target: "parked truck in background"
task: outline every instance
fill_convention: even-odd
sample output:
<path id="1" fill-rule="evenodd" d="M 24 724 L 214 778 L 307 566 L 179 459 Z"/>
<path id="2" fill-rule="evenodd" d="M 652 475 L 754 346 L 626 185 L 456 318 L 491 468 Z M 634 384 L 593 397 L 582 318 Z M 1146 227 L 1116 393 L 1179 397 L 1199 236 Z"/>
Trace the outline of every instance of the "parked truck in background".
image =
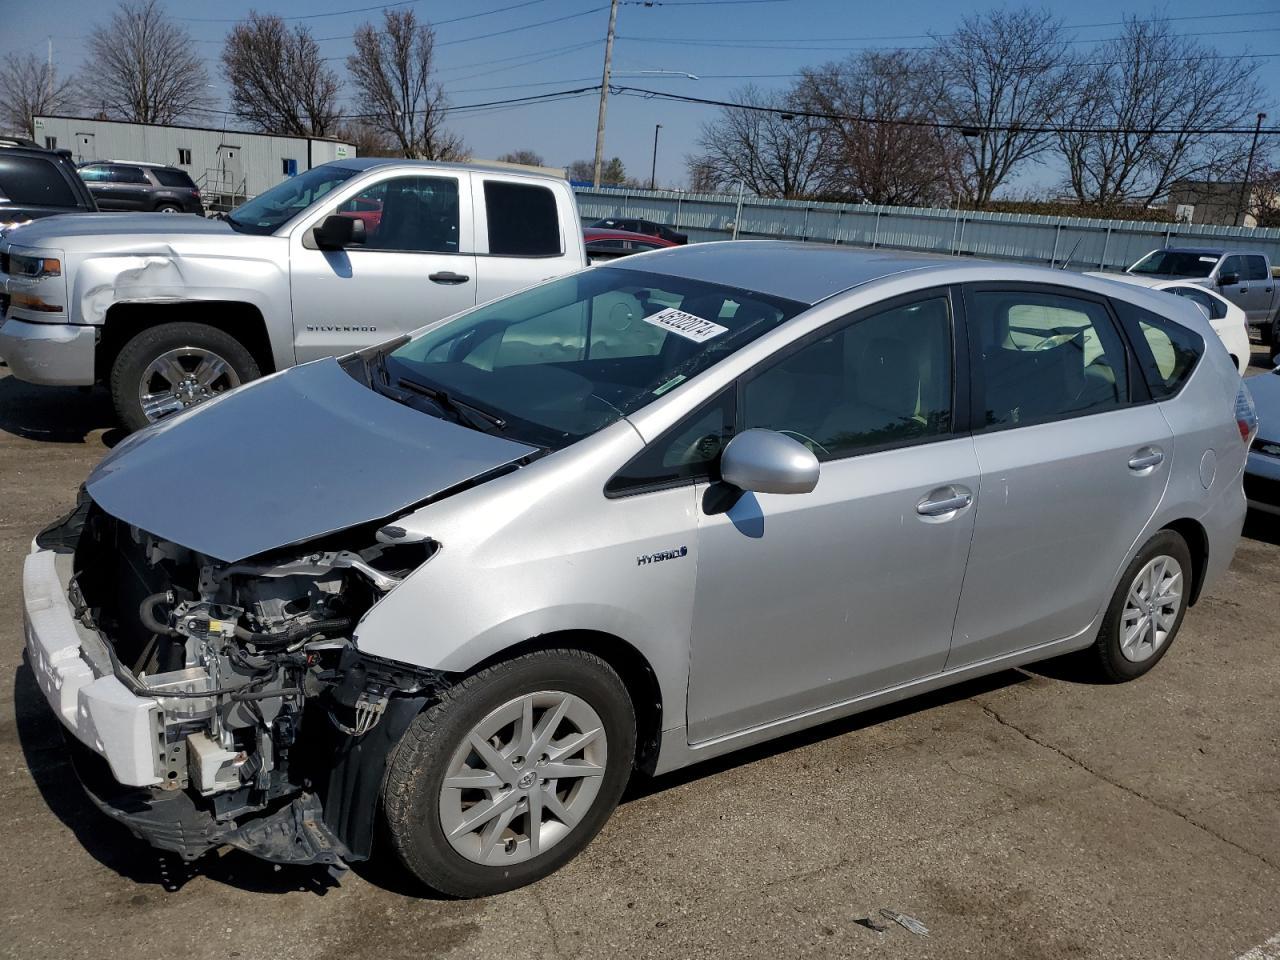
<path id="1" fill-rule="evenodd" d="M 0 355 L 17 378 L 41 385 L 109 385 L 118 415 L 128 429 L 137 429 L 261 375 L 320 357 L 349 353 L 531 285 L 587 266 L 576 200 L 564 179 L 507 169 L 383 158 L 359 158 L 320 165 L 257 196 L 220 221 L 155 214 L 58 216 L 0 232 Z"/>
<path id="2" fill-rule="evenodd" d="M 1280 345 L 1280 332 L 1276 329 L 1280 320 L 1280 281 L 1275 278 L 1269 257 L 1262 252 L 1214 247 L 1169 247 L 1149 252 L 1126 270 L 1126 274 L 1153 279 L 1184 279 L 1212 289 L 1241 308 L 1245 313 L 1251 332 L 1256 333 L 1264 344 Z"/>

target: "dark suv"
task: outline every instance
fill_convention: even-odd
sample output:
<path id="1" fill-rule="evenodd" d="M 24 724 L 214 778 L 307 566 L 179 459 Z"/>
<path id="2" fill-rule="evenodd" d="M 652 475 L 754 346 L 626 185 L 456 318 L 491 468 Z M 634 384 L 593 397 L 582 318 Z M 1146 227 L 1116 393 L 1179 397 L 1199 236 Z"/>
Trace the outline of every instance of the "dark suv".
<path id="1" fill-rule="evenodd" d="M 19 222 L 61 213 L 94 212 L 98 209 L 92 196 L 76 173 L 73 163 L 65 155 L 39 147 L 32 141 L 13 138 L 0 138 L 0 224 Z"/>
<path id="2" fill-rule="evenodd" d="M 204 212 L 199 189 L 186 172 L 174 167 L 143 162 L 97 161 L 81 165 L 78 172 L 94 196 L 100 209 L 106 211 L 154 211 L 170 213 L 191 213 L 203 216 Z"/>

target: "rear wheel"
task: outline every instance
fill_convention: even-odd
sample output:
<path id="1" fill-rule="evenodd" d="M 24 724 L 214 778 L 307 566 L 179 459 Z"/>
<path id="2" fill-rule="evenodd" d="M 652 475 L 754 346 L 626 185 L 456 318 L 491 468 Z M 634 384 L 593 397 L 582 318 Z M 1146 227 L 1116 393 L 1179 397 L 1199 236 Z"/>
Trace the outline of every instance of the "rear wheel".
<path id="1" fill-rule="evenodd" d="M 627 691 L 615 671 L 599 658 L 579 650 L 550 650 L 531 653 L 485 669 L 458 684 L 415 720 L 394 752 L 383 791 L 383 811 L 392 845 L 407 868 L 431 888 L 450 896 L 473 897 L 490 895 L 531 883 L 553 872 L 584 849 L 613 812 L 630 775 L 635 745 L 635 718 Z"/>
<path id="2" fill-rule="evenodd" d="M 117 356 L 112 367 L 110 387 L 117 414 L 127 430 L 137 430 L 260 376 L 259 366 L 244 345 L 226 332 L 205 324 L 184 322 L 164 324 L 141 331 L 128 341 Z"/>
<path id="3" fill-rule="evenodd" d="M 1121 682 L 1137 678 L 1151 669 L 1165 654 L 1175 638 L 1184 618 L 1191 587 L 1192 564 L 1188 548 L 1181 535 L 1165 529 L 1154 536 L 1139 552 L 1126 569 L 1106 612 L 1104 622 L 1092 651 L 1099 672 L 1105 680 Z"/>
<path id="4" fill-rule="evenodd" d="M 171 203 L 163 203 L 156 207 L 157 212 L 169 214 L 181 213 L 182 209 L 179 205 Z"/>

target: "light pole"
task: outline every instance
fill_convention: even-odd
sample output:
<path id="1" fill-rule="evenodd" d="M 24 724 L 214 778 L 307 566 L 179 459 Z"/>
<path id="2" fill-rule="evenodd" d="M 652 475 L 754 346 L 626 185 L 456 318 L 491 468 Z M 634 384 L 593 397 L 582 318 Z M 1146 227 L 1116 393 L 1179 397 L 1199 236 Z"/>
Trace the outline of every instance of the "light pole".
<path id="1" fill-rule="evenodd" d="M 1235 226 L 1241 226 L 1246 206 L 1249 183 L 1251 176 L 1260 129 L 1263 121 L 1267 118 L 1267 113 L 1259 112 L 1256 117 L 1256 122 L 1243 181 L 1235 219 Z"/>
<path id="2" fill-rule="evenodd" d="M 598 189 L 600 185 L 604 143 L 604 135 L 608 96 L 611 74 L 611 64 L 619 0 L 611 0 L 610 16 L 608 25 L 603 72 L 598 111 L 593 174 L 593 186 Z"/>
<path id="3" fill-rule="evenodd" d="M 661 124 L 656 124 L 654 134 L 653 156 L 652 158 L 650 190 L 656 189 L 656 160 L 658 144 L 659 132 L 662 126 Z"/>

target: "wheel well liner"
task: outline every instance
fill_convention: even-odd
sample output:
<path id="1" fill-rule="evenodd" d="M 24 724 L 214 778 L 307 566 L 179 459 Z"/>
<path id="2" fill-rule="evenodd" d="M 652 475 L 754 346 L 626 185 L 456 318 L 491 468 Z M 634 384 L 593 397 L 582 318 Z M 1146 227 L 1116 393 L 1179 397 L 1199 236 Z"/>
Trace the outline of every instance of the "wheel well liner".
<path id="1" fill-rule="evenodd" d="M 1207 533 L 1199 522 L 1190 518 L 1183 518 L 1167 524 L 1162 528 L 1179 534 L 1186 543 L 1192 559 L 1192 581 L 1188 604 L 1193 605 L 1198 601 L 1207 569 L 1209 549 Z"/>
<path id="2" fill-rule="evenodd" d="M 640 651 L 621 637 L 597 631 L 571 630 L 543 634 L 501 651 L 475 666 L 470 672 L 478 671 L 498 662 L 537 650 L 570 648 L 583 650 L 601 658 L 618 673 L 630 696 L 636 716 L 637 728 L 635 768 L 651 775 L 656 765 L 662 731 L 663 707 L 661 690 L 654 672 L 648 661 Z"/>
<path id="3" fill-rule="evenodd" d="M 206 324 L 236 338 L 249 350 L 264 375 L 275 371 L 276 367 L 263 315 L 254 304 L 241 301 L 201 301 L 183 301 L 118 303 L 108 309 L 95 357 L 95 372 L 98 380 L 106 381 L 117 356 L 126 343 L 139 332 L 179 320 Z"/>

